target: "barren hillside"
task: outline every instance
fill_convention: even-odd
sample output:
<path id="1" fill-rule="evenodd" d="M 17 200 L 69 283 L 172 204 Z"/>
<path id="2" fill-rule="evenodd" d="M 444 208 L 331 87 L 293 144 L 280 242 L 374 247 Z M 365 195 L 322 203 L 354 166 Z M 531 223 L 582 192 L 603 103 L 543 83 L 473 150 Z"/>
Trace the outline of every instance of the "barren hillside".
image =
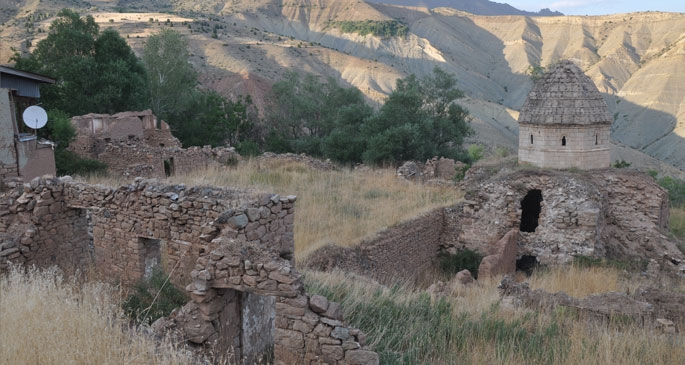
<path id="1" fill-rule="evenodd" d="M 62 7 L 72 7 L 84 14 L 93 14 L 103 28 L 115 27 L 127 38 L 136 51 L 140 51 L 147 36 L 162 27 L 174 27 L 188 36 L 194 55 L 192 61 L 201 72 L 204 84 L 229 95 L 250 93 L 262 108 L 270 86 L 287 70 L 297 70 L 340 78 L 344 83 L 358 87 L 372 101 L 379 102 L 392 88 L 396 79 L 410 74 L 425 75 L 437 66 L 455 74 L 469 97 L 464 102 L 472 113 L 478 142 L 515 149 L 517 140 L 516 112 L 533 84 L 526 72 L 530 66 L 548 66 L 563 58 L 575 59 L 604 93 L 615 122 L 612 135 L 616 142 L 685 169 L 685 88 L 680 87 L 685 79 L 685 14 L 647 12 L 591 17 L 478 16 L 448 8 L 431 9 L 377 4 L 354 0 L 284 0 L 230 1 L 208 0 L 87 1 L 73 0 L 42 1 L 36 0 L 11 0 L 0 6 L 0 62 L 6 63 L 12 53 L 11 47 L 26 51 L 44 36 L 55 13 Z M 340 32 L 337 21 L 382 21 L 397 20 L 409 27 L 406 37 L 381 37 Z M 210 37 L 214 27 L 219 27 L 217 40 Z M 635 164 L 648 159 L 634 157 Z M 640 156 L 633 153 L 620 156 Z"/>

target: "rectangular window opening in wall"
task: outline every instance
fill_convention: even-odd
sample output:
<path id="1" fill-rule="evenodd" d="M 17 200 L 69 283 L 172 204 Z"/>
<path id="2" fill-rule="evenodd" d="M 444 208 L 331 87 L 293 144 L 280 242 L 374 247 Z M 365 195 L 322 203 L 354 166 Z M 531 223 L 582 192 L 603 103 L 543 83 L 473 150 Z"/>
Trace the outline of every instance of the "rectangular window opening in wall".
<path id="1" fill-rule="evenodd" d="M 69 230 L 59 237 L 59 253 L 55 258 L 59 257 L 59 266 L 68 271 L 81 269 L 86 265 L 93 262 L 94 256 L 93 224 L 90 210 L 83 208 L 70 208 L 62 212 L 61 219 L 68 221 Z"/>
<path id="2" fill-rule="evenodd" d="M 140 244 L 141 252 L 141 270 L 145 279 L 149 279 L 152 275 L 155 269 L 161 268 L 161 247 L 162 245 L 161 240 L 157 239 L 142 237 L 138 238 Z"/>
<path id="3" fill-rule="evenodd" d="M 172 176 L 175 174 L 174 159 L 175 158 L 164 159 L 164 172 L 166 177 Z"/>
<path id="4" fill-rule="evenodd" d="M 86 225 L 88 240 L 88 247 L 91 253 L 91 256 L 94 249 L 94 245 L 93 226 L 92 213 L 91 211 L 87 209 L 82 209 L 86 212 L 84 214 L 86 218 Z"/>

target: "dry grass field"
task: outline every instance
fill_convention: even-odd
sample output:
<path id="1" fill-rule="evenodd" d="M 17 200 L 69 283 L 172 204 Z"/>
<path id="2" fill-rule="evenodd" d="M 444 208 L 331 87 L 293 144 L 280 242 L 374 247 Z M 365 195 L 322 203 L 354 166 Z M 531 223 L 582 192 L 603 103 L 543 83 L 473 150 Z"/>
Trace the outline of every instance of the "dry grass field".
<path id="1" fill-rule="evenodd" d="M 601 323 L 580 321 L 577 314 L 563 307 L 547 312 L 508 307 L 500 303 L 497 285 L 501 278 L 480 281 L 477 285 L 458 288 L 442 299 L 430 297 L 425 291 L 402 285 L 387 287 L 358 276 L 341 272 L 326 273 L 306 272 L 306 286 L 311 293 L 319 293 L 342 303 L 347 320 L 366 331 L 374 348 L 381 355 L 381 363 L 392 364 L 681 364 L 685 356 L 685 339 L 681 336 L 668 336 L 632 323 Z M 567 267 L 535 272 L 528 280 L 533 288 L 540 288 L 550 291 L 563 291 L 579 297 L 595 293 L 631 289 L 639 280 L 639 274 L 627 274 L 612 268 L 590 268 Z"/>
<path id="2" fill-rule="evenodd" d="M 141 330 L 128 328 L 129 319 L 124 316 L 118 290 L 111 286 L 95 282 L 81 283 L 76 280 L 64 277 L 55 269 L 41 271 L 33 269 L 25 271 L 14 268 L 8 274 L 0 276 L 0 364 L 187 364 L 191 359 L 169 342 L 157 343 Z"/>
<path id="3" fill-rule="evenodd" d="M 431 187 L 414 184 L 397 178 L 394 169 L 381 169 L 363 172 L 347 169 L 328 171 L 314 170 L 301 163 L 294 162 L 249 160 L 230 168 L 217 168 L 200 171 L 189 176 L 174 176 L 170 180 L 175 183 L 183 183 L 187 185 L 207 185 L 236 187 L 265 192 L 297 196 L 295 219 L 295 243 L 296 259 L 301 260 L 314 250 L 328 244 L 350 246 L 384 228 L 438 207 L 452 205 L 462 198 L 463 193 L 452 187 Z M 114 186 L 127 182 L 109 178 L 90 177 L 90 182 Z"/>
<path id="4" fill-rule="evenodd" d="M 383 364 L 682 364 L 685 357 L 685 339 L 680 335 L 668 336 L 632 323 L 595 323 L 579 320 L 577 313 L 561 308 L 546 312 L 509 307 L 500 302 L 497 286 L 501 278 L 480 281 L 476 285 L 456 288 L 444 298 L 433 298 L 423 289 L 406 285 L 384 286 L 366 278 L 342 272 L 323 273 L 305 270 L 305 285 L 310 293 L 318 293 L 343 304 L 346 321 L 368 333 L 368 343 L 379 353 Z M 15 271 L 0 278 L 0 363 L 17 364 L 91 364 L 96 363 L 137 364 L 188 363 L 190 359 L 170 343 L 155 345 L 143 330 L 131 329 L 120 307 L 122 294 L 115 288 L 94 282 L 82 284 L 62 277 L 53 270 L 41 272 L 30 269 L 26 275 Z M 397 179 L 393 170 L 358 171 L 354 170 L 317 171 L 298 163 L 275 164 L 252 160 L 230 168 L 209 170 L 189 176 L 173 177 L 175 183 L 237 186 L 262 191 L 297 195 L 295 240 L 298 260 L 325 244 L 353 245 L 364 237 L 427 210 L 457 202 L 462 194 L 454 188 L 421 186 Z M 565 292 L 577 297 L 609 291 L 632 291 L 645 280 L 638 274 L 611 267 L 569 267 L 537 270 L 528 278 L 531 288 Z M 112 185 L 126 183 L 114 179 L 90 178 L 91 182 Z M 671 224 L 680 222 L 684 215 L 676 210 Z M 672 289 L 685 293 L 685 283 L 673 285 Z"/>

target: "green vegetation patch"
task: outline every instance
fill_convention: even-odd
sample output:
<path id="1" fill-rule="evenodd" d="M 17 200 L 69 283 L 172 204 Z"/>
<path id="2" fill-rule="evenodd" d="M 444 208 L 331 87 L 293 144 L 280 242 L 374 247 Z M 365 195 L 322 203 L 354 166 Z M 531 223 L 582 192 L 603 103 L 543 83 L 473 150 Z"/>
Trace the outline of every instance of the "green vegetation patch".
<path id="1" fill-rule="evenodd" d="M 372 295 L 356 293 L 350 284 L 344 281 L 335 284 L 319 282 L 305 276 L 305 286 L 308 293 L 322 295 L 331 300 L 341 303 L 345 311 L 345 319 L 354 326 L 363 330 L 368 336 L 368 342 L 379 355 L 381 364 L 401 364 L 466 363 L 470 353 L 477 348 L 487 348 L 495 352 L 494 357 L 505 363 L 514 359 L 526 359 L 531 363 L 553 364 L 562 362 L 569 349 L 569 343 L 556 319 L 546 325 L 539 324 L 538 314 L 532 312 L 512 320 L 498 318 L 496 305 L 476 316 L 457 312 L 454 304 L 444 297 L 433 301 L 427 293 L 416 295 L 399 286 L 394 286 L 388 290 L 377 289 Z"/>
<path id="2" fill-rule="evenodd" d="M 459 251 L 455 254 L 442 253 L 438 255 L 439 264 L 441 271 L 447 274 L 455 274 L 465 269 L 469 270 L 474 278 L 477 278 L 478 274 L 478 268 L 483 257 L 484 256 L 473 250 L 465 249 Z"/>
<path id="3" fill-rule="evenodd" d="M 646 269 L 648 262 L 647 260 L 633 259 L 635 260 L 619 260 L 600 258 L 592 257 L 590 256 L 578 255 L 574 257 L 573 264 L 581 268 L 601 267 L 612 268 L 634 272 L 644 271 Z"/>
<path id="4" fill-rule="evenodd" d="M 173 286 L 168 280 L 168 275 L 160 269 L 154 269 L 150 277 L 139 281 L 134 287 L 133 292 L 126 300 L 123 304 L 124 312 L 138 323 L 146 323 L 150 324 L 162 317 L 168 316 L 173 310 L 186 304 L 190 298 L 182 291 Z"/>
<path id="5" fill-rule="evenodd" d="M 371 20 L 366 20 L 364 21 L 342 21 L 334 22 L 333 25 L 338 28 L 344 33 L 356 33 L 363 36 L 370 34 L 376 36 L 389 38 L 392 37 L 403 37 L 407 35 L 409 28 L 404 24 L 396 20 L 377 21 Z"/>
<path id="6" fill-rule="evenodd" d="M 669 199 L 671 207 L 681 207 L 685 206 L 685 181 L 667 176 L 657 180 L 658 184 L 664 188 L 668 191 Z"/>

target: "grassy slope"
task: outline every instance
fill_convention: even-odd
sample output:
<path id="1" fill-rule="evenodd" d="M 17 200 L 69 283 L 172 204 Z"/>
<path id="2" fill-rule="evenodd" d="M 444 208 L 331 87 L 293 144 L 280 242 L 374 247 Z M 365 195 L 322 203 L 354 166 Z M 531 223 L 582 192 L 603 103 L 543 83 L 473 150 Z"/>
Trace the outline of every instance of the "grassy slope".
<path id="1" fill-rule="evenodd" d="M 500 304 L 497 288 L 498 279 L 484 280 L 473 286 L 457 288 L 443 299 L 432 298 L 425 292 L 408 287 L 398 286 L 389 288 L 363 278 L 340 272 L 327 273 L 307 272 L 305 283 L 309 292 L 322 294 L 343 304 L 346 319 L 367 333 L 369 342 L 380 355 L 381 363 L 390 364 L 631 364 L 644 363 L 680 363 L 685 355 L 685 338 L 662 335 L 650 329 L 628 324 L 604 324 L 580 322 L 572 311 L 558 308 L 550 313 L 511 308 Z M 553 291 L 562 290 L 580 297 L 594 293 L 609 291 L 621 291 L 636 285 L 640 278 L 622 274 L 616 269 L 602 269 L 560 268 L 554 270 L 536 273 L 529 279 L 532 287 Z M 587 284 L 580 287 L 579 282 Z"/>

